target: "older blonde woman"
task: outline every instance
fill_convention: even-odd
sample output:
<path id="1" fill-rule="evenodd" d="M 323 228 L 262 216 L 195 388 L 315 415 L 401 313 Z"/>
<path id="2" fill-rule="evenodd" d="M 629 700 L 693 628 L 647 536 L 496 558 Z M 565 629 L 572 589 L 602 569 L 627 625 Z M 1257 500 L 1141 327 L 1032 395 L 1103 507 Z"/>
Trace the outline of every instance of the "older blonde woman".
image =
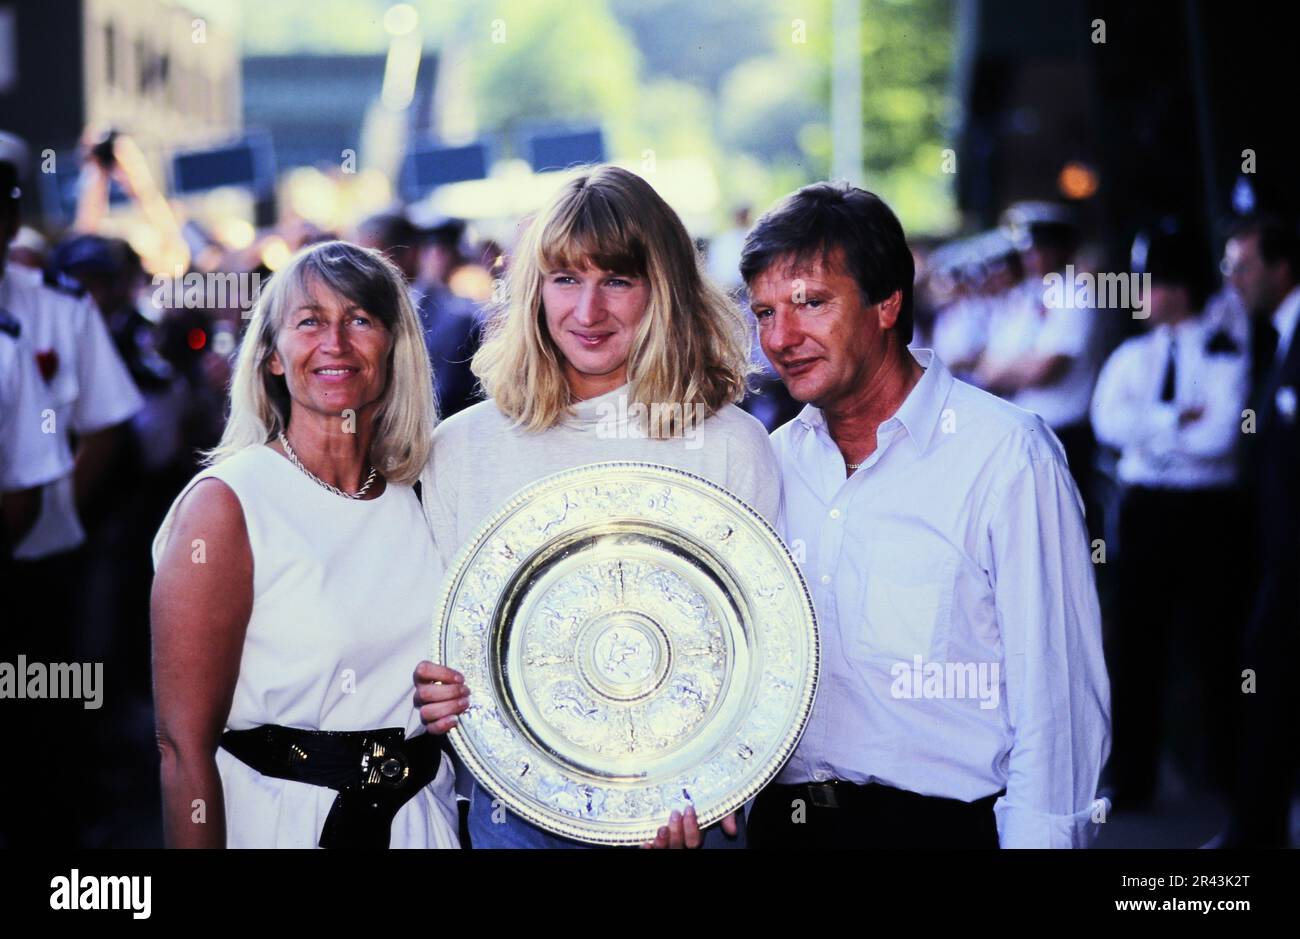
<path id="1" fill-rule="evenodd" d="M 426 646 L 441 567 L 413 486 L 428 458 L 435 421 L 430 371 L 418 323 L 399 272 L 379 254 L 340 241 L 314 245 L 293 258 L 262 293 L 240 349 L 225 434 L 204 468 L 176 499 L 156 538 L 152 606 L 155 689 L 166 842 L 172 846 L 289 847 L 457 847 L 452 767 L 423 727 L 410 699 L 409 666 Z"/>
<path id="2" fill-rule="evenodd" d="M 523 235 L 510 273 L 510 300 L 497 312 L 472 366 L 490 399 L 449 419 L 437 431 L 425 505 L 446 564 L 511 493 L 548 474 L 604 460 L 648 461 L 685 469 L 730 489 L 775 524 L 780 501 L 779 472 L 763 425 L 734 405 L 746 391 L 750 334 L 742 314 L 701 274 L 693 245 L 680 219 L 642 178 L 613 166 L 582 174 L 564 186 Z M 507 812 L 476 786 L 469 815 L 472 847 L 577 847 L 577 843 L 552 836 Z M 446 732 L 465 708 L 465 687 L 437 678 L 432 663 L 422 663 L 416 671 L 416 700 L 431 731 Z M 655 843 L 663 847 L 697 846 L 703 838 L 689 809 L 666 820 Z M 707 833 L 710 847 L 736 844 L 715 829 Z M 734 818 L 721 824 L 727 836 L 735 834 Z"/>

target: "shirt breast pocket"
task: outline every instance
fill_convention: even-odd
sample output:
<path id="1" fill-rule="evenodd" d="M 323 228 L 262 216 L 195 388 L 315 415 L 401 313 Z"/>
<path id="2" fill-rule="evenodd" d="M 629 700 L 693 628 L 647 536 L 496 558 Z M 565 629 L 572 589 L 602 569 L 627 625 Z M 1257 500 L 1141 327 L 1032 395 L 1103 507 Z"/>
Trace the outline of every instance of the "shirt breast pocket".
<path id="1" fill-rule="evenodd" d="M 57 353 L 52 352 L 57 363 L 55 370 L 43 383 L 50 402 L 55 409 L 60 427 L 69 426 L 73 408 L 80 393 L 79 385 L 74 367 L 76 362 L 58 359 Z"/>
<path id="2" fill-rule="evenodd" d="M 858 605 L 859 627 L 856 631 L 867 654 L 910 663 L 918 654 L 926 661 L 945 661 L 949 636 L 957 559 L 951 556 L 933 555 L 922 557 L 911 556 L 889 545 L 876 545 L 868 549 L 862 584 L 862 596 Z"/>

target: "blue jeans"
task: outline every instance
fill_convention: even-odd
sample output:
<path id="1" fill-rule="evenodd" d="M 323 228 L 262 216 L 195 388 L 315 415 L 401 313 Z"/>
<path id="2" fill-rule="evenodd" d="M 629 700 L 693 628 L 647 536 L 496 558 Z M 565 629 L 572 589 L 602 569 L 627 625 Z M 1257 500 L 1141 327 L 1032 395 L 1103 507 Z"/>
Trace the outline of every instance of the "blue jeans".
<path id="1" fill-rule="evenodd" d="M 474 849 L 586 849 L 603 846 L 579 842 L 549 833 L 510 812 L 503 805 L 495 810 L 502 822 L 493 821 L 493 796 L 476 783 L 473 786 L 468 824 L 471 844 Z M 716 823 L 704 831 L 703 849 L 739 849 L 747 847 L 745 827 L 742 821 L 736 838 L 729 838 Z"/>

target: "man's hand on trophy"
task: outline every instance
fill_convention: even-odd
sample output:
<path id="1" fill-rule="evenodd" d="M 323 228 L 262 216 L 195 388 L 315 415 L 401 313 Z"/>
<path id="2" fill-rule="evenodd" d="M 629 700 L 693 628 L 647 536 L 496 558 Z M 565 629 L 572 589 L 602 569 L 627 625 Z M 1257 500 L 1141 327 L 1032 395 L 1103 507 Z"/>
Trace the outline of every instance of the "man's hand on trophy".
<path id="1" fill-rule="evenodd" d="M 450 668 L 427 661 L 422 661 L 415 670 L 413 677 L 415 687 L 414 702 L 429 733 L 444 734 L 459 723 L 457 716 L 469 707 L 470 692 L 464 683 L 464 676 Z"/>
<path id="2" fill-rule="evenodd" d="M 703 841 L 703 834 L 699 827 L 694 807 L 689 805 L 684 813 L 672 812 L 667 825 L 660 827 L 654 840 L 643 843 L 642 848 L 662 849 L 699 848 Z M 724 832 L 730 837 L 735 837 L 738 831 L 739 811 L 722 819 L 720 824 Z"/>

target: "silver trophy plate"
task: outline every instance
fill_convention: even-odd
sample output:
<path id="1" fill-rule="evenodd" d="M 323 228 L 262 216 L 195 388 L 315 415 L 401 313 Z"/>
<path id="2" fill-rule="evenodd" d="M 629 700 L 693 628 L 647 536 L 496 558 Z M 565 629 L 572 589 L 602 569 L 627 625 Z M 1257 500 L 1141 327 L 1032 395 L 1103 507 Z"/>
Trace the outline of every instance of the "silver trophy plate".
<path id="1" fill-rule="evenodd" d="M 657 464 L 610 461 L 559 473 L 527 486 L 508 500 L 459 556 L 446 582 L 436 626 L 434 658 L 464 674 L 473 702 L 449 737 L 457 753 L 489 793 L 511 811 L 552 833 L 591 843 L 632 845 L 651 839 L 672 811 L 694 804 L 701 827 L 716 822 L 744 804 L 772 779 L 792 751 L 804 728 L 815 694 L 820 657 L 814 611 L 800 572 L 781 540 L 757 512 L 723 488 L 692 474 Z"/>

